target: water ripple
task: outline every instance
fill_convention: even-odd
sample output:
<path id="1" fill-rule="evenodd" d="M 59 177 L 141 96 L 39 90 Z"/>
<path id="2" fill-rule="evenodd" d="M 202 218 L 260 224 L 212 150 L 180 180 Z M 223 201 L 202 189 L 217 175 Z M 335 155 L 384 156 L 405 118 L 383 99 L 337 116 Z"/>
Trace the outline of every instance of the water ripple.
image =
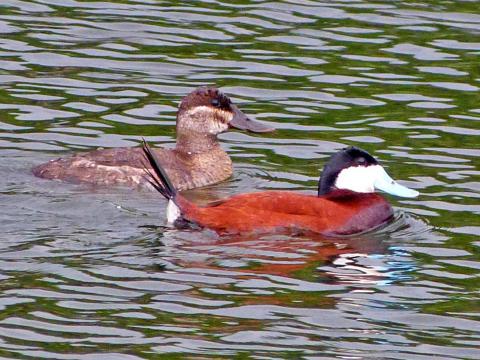
<path id="1" fill-rule="evenodd" d="M 479 157 L 478 63 L 480 14 L 474 2 L 451 3 L 268 1 L 238 3 L 193 1 L 187 5 L 142 1 L 11 0 L 0 3 L 0 103 L 0 229 L 0 358 L 45 359 L 145 359 L 176 356 L 197 359 L 208 357 L 304 358 L 479 359 L 478 274 Z M 194 87 L 206 84 L 220 85 L 246 113 L 277 128 L 276 132 L 262 136 L 237 132 L 221 134 L 221 141 L 236 165 L 232 180 L 185 194 L 201 204 L 236 193 L 261 189 L 285 189 L 314 192 L 321 167 L 330 154 L 348 145 L 358 145 L 376 155 L 394 177 L 422 193 L 418 200 L 390 200 L 396 209 L 394 221 L 384 227 L 358 237 L 333 239 L 280 235 L 220 238 L 209 232 L 178 231 L 163 226 L 165 202 L 149 193 L 51 182 L 32 177 L 31 167 L 49 159 L 99 147 L 138 146 L 142 137 L 160 146 L 173 146 L 175 112 L 181 98 Z"/>

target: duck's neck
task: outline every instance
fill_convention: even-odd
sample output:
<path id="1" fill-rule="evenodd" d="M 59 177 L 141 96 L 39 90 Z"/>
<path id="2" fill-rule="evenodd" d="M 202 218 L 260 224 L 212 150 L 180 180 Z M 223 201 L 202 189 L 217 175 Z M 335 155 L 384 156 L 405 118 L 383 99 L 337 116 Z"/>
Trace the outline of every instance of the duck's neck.
<path id="1" fill-rule="evenodd" d="M 324 170 L 321 175 L 323 176 L 319 179 L 318 186 L 318 196 L 325 195 L 335 190 L 335 185 L 334 187 L 335 181 L 335 176 L 328 176 Z"/>
<path id="2" fill-rule="evenodd" d="M 220 147 L 218 140 L 216 135 L 209 134 L 204 132 L 200 132 L 189 130 L 188 132 L 180 131 L 179 133 L 177 128 L 177 134 L 176 149 L 177 151 L 189 154 L 196 154 L 209 152 Z"/>

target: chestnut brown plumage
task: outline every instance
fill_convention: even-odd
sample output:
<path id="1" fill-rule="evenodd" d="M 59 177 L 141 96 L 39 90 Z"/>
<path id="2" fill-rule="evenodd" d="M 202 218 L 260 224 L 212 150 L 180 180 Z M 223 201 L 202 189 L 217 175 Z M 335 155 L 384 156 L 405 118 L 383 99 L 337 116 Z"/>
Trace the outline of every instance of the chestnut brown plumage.
<path id="1" fill-rule="evenodd" d="M 332 236 L 357 234 L 374 228 L 388 221 L 393 215 L 393 207 L 380 195 L 373 192 L 359 192 L 344 188 L 338 188 L 338 182 L 334 180 L 325 184 L 319 196 L 286 191 L 267 191 L 237 195 L 218 202 L 211 206 L 198 206 L 179 194 L 169 180 L 167 175 L 149 148 L 145 141 L 143 145 L 144 152 L 153 170 L 148 176 L 156 189 L 169 201 L 167 215 L 169 223 L 189 222 L 222 234 L 257 232 L 309 232 Z M 325 166 L 323 176 L 329 177 L 334 170 L 337 179 L 344 170 L 359 166 L 358 170 L 370 174 L 379 174 L 380 179 L 374 182 L 383 185 L 384 176 L 397 193 L 409 197 L 417 196 L 417 192 L 404 187 L 392 181 L 376 160 L 363 150 L 351 147 L 336 153 Z"/>

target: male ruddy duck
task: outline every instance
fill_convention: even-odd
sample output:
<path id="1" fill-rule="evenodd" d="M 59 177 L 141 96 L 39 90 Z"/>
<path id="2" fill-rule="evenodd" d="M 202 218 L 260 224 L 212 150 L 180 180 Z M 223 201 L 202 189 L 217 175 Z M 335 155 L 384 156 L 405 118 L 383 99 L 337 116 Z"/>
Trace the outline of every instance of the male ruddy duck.
<path id="1" fill-rule="evenodd" d="M 192 92 L 183 99 L 178 109 L 176 126 L 177 140 L 175 149 L 167 149 L 157 148 L 152 150 L 156 155 L 159 163 L 166 171 L 176 189 L 183 190 L 204 186 L 220 182 L 229 178 L 233 174 L 232 162 L 228 155 L 221 147 L 216 136 L 232 127 L 253 132 L 269 132 L 273 129 L 250 119 L 233 104 L 229 98 L 216 88 L 212 87 L 200 87 Z M 33 168 L 34 175 L 41 178 L 61 180 L 74 183 L 81 183 L 97 185 L 122 185 L 132 187 L 142 187 L 148 184 L 144 176 L 144 157 L 142 149 L 138 148 L 122 148 L 102 149 L 49 161 Z"/>
<path id="2" fill-rule="evenodd" d="M 375 159 L 365 151 L 355 147 L 348 147 L 333 155 L 324 167 L 319 183 L 317 196 L 287 191 L 269 191 L 237 195 L 206 207 L 197 206 L 178 193 L 148 145 L 144 141 L 143 150 L 154 172 L 148 171 L 148 181 L 168 200 L 167 211 L 167 221 L 177 226 L 188 223 L 213 230 L 219 234 L 233 234 L 253 232 L 267 233 L 274 232 L 295 232 L 316 233 L 329 236 L 348 235 L 356 234 L 375 228 L 393 218 L 393 210 L 390 204 L 374 190 L 378 189 L 394 195 L 405 197 L 416 197 L 419 193 L 395 182 Z"/>

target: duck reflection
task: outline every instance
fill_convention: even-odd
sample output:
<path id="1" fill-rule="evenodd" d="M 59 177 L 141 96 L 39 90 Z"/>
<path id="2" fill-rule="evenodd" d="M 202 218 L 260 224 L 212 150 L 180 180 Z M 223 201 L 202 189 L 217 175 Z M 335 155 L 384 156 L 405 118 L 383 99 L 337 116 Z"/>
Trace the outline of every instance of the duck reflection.
<path id="1" fill-rule="evenodd" d="M 171 253 L 175 258 L 174 263 L 183 268 L 193 268 L 214 270 L 225 269 L 249 276 L 255 274 L 262 276 L 277 276 L 303 279 L 332 285 L 353 284 L 369 284 L 386 285 L 404 277 L 411 268 L 411 261 L 398 261 L 401 250 L 392 246 L 392 234 L 409 227 L 406 216 L 400 214 L 386 227 L 358 235 L 346 237 L 327 237 L 316 234 L 288 234 L 262 235 L 248 234 L 220 237 L 209 231 L 170 231 L 162 239 L 163 243 L 171 241 L 176 253 Z"/>
<path id="2" fill-rule="evenodd" d="M 250 276 L 256 274 L 261 277 L 268 276 L 279 276 L 287 278 L 300 279 L 331 285 L 387 285 L 409 278 L 416 265 L 402 246 L 411 243 L 417 244 L 425 239 L 429 242 L 434 234 L 431 227 L 423 220 L 407 212 L 397 210 L 393 220 L 387 224 L 368 232 L 356 235 L 337 237 L 328 237 L 317 234 L 296 233 L 260 235 L 252 233 L 220 236 L 209 230 L 198 231 L 163 229 L 162 243 L 166 244 L 160 254 L 169 259 L 170 263 L 186 269 L 232 270 L 240 275 Z M 204 192 L 195 191 L 187 193 L 197 201 L 212 201 L 212 192 L 206 192 L 209 196 L 205 198 Z"/>

